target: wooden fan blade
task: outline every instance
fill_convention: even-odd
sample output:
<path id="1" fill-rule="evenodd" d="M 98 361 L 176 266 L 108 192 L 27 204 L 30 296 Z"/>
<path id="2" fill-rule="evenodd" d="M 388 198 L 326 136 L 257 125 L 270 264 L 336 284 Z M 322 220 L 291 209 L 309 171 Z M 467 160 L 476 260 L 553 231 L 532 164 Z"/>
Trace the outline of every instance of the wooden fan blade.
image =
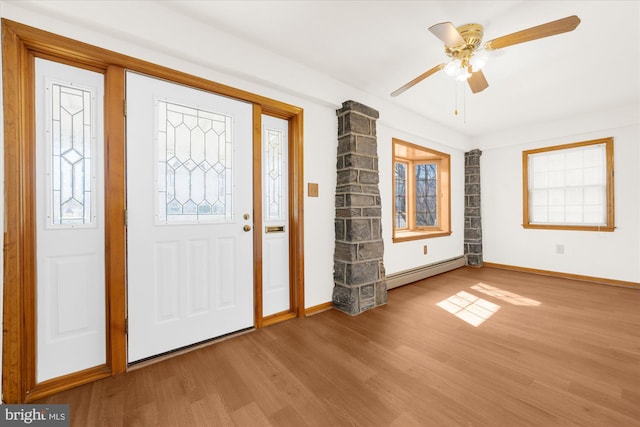
<path id="1" fill-rule="evenodd" d="M 481 92 L 489 86 L 487 81 L 484 75 L 480 69 L 471 75 L 467 80 L 469 86 L 472 92 L 475 93 Z"/>
<path id="2" fill-rule="evenodd" d="M 557 20 L 497 38 L 489 41 L 484 45 L 485 49 L 492 50 L 499 49 L 513 45 L 522 43 L 567 32 L 573 31 L 581 21 L 577 16 L 573 15 L 568 17 Z"/>
<path id="3" fill-rule="evenodd" d="M 397 96 L 415 85 L 443 68 L 444 68 L 445 64 L 439 64 L 420 75 L 401 87 L 390 94 L 393 97 Z"/>
<path id="4" fill-rule="evenodd" d="M 437 37 L 444 43 L 447 48 L 462 45 L 466 43 L 455 27 L 451 22 L 443 22 L 429 27 L 429 31 L 433 33 Z"/>

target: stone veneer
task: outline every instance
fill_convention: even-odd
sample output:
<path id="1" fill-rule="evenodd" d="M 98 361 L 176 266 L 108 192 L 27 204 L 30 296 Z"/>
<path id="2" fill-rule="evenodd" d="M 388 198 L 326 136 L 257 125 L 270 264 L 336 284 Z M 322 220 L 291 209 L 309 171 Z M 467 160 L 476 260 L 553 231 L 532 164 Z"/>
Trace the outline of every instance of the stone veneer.
<path id="1" fill-rule="evenodd" d="M 379 114 L 376 110 L 353 101 L 346 101 L 337 112 L 338 123 L 337 176 L 335 203 L 336 212 L 335 226 L 334 278 L 333 303 L 335 308 L 350 315 L 356 315 L 387 302 L 387 290 L 383 260 L 383 243 L 381 229 L 381 201 L 378 184 L 379 180 L 376 129 L 376 124 Z"/>
<path id="2" fill-rule="evenodd" d="M 474 266 L 482 266 L 483 262 L 482 235 L 481 212 L 480 169 L 480 157 L 482 153 L 480 150 L 476 149 L 465 153 L 465 201 L 464 224 L 464 253 L 467 259 L 467 265 Z"/>

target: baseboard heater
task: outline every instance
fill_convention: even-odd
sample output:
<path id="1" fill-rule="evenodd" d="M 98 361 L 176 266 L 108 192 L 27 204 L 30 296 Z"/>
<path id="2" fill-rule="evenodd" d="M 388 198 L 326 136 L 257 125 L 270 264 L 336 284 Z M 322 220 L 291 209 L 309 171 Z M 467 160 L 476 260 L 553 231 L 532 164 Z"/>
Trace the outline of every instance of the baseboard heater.
<path id="1" fill-rule="evenodd" d="M 387 289 L 390 289 L 418 281 L 426 278 L 462 267 L 466 264 L 466 256 L 461 256 L 459 257 L 453 258 L 435 263 L 392 274 L 386 276 L 387 285 Z"/>

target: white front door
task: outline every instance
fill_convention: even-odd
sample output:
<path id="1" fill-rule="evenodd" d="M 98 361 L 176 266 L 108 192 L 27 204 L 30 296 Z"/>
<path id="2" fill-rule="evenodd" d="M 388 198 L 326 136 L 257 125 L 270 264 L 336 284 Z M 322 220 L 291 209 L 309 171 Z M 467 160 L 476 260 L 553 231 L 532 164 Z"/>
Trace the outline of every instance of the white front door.
<path id="1" fill-rule="evenodd" d="M 262 232 L 263 274 L 262 280 L 263 316 L 269 316 L 283 312 L 287 312 L 291 310 L 289 271 L 288 174 L 288 121 L 267 115 L 262 115 L 262 151 L 263 221 L 264 228 Z"/>
<path id="2" fill-rule="evenodd" d="M 254 322 L 253 300 L 252 113 L 252 105 L 210 93 L 129 72 L 127 76 L 127 143 L 128 335 L 128 359 L 129 363 L 253 326 Z"/>
<path id="3" fill-rule="evenodd" d="M 36 382 L 40 382 L 106 363 L 105 281 L 105 240 L 103 144 L 103 107 L 104 79 L 102 74 L 38 58 L 35 63 L 36 117 L 36 205 L 37 313 Z"/>

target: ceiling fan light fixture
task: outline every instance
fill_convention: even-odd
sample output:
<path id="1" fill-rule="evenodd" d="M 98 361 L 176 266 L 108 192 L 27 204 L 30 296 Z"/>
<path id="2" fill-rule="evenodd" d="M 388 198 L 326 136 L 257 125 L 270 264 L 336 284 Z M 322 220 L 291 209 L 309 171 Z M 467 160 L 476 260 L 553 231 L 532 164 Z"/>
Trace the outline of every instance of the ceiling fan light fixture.
<path id="1" fill-rule="evenodd" d="M 457 59 L 453 59 L 453 60 L 446 64 L 444 68 L 444 72 L 449 76 L 452 77 L 456 77 L 461 69 L 461 61 Z"/>
<path id="2" fill-rule="evenodd" d="M 464 81 L 469 78 L 471 74 L 465 66 L 464 66 L 462 61 L 458 59 L 454 59 L 446 64 L 443 70 L 449 76 L 459 81 Z"/>
<path id="3" fill-rule="evenodd" d="M 444 70 L 447 75 L 459 81 L 467 80 L 469 87 L 473 93 L 478 93 L 486 89 L 489 85 L 482 71 L 490 56 L 489 52 L 506 47 L 568 32 L 575 30 L 581 21 L 579 17 L 573 15 L 499 37 L 485 43 L 483 49 L 479 48 L 483 38 L 483 27 L 479 24 L 471 23 L 456 27 L 450 22 L 443 22 L 432 26 L 428 29 L 444 43 L 445 53 L 452 61 L 436 65 L 393 92 L 390 96 L 397 96 L 440 70 Z"/>
<path id="4" fill-rule="evenodd" d="M 486 64 L 489 58 L 489 56 L 486 50 L 479 50 L 469 59 L 469 63 L 472 67 L 472 71 L 475 72 L 481 70 Z"/>
<path id="5" fill-rule="evenodd" d="M 458 74 L 459 75 L 454 76 L 457 81 L 466 81 L 471 75 L 472 74 L 468 71 L 462 68 L 461 68 Z"/>

